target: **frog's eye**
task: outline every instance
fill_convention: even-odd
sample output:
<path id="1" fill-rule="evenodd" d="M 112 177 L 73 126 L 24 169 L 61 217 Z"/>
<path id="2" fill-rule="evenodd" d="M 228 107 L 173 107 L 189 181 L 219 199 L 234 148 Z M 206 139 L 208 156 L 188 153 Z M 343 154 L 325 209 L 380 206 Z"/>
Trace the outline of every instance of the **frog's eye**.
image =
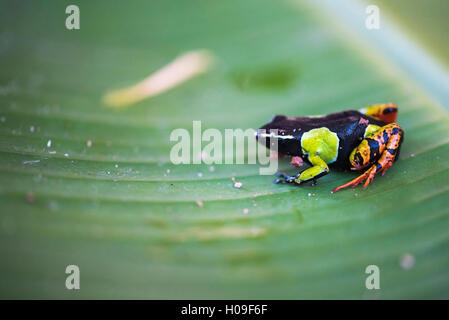
<path id="1" fill-rule="evenodd" d="M 365 143 L 366 141 L 365 139 L 357 148 L 353 150 L 350 156 L 350 162 L 353 168 L 360 169 L 366 167 L 370 162 L 370 151 L 369 146 Z"/>
<path id="2" fill-rule="evenodd" d="M 278 115 L 274 116 L 271 120 L 271 122 L 276 122 L 281 121 L 286 119 L 288 118 L 284 115 Z"/>

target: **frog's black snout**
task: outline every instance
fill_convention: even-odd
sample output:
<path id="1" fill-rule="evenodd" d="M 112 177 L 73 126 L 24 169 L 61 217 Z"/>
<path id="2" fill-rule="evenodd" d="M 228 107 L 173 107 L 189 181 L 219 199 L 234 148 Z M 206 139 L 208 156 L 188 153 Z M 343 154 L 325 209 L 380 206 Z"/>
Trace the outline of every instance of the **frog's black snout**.
<path id="1" fill-rule="evenodd" d="M 284 120 L 287 119 L 287 116 L 283 115 L 278 115 L 274 116 L 271 120 L 271 123 L 279 122 Z"/>
<path id="2" fill-rule="evenodd" d="M 257 130 L 255 135 L 258 142 L 268 148 L 270 148 L 270 145 L 273 141 L 272 142 L 273 138 L 271 135 L 271 133 L 270 129 L 266 129 L 265 126 Z"/>
<path id="3" fill-rule="evenodd" d="M 256 134 L 256 136 L 260 136 L 258 137 L 265 136 L 268 132 L 268 134 L 273 130 L 277 130 L 282 127 L 281 125 L 284 120 L 288 118 L 284 115 L 277 115 L 273 117 L 270 122 L 266 124 L 259 128 Z"/>

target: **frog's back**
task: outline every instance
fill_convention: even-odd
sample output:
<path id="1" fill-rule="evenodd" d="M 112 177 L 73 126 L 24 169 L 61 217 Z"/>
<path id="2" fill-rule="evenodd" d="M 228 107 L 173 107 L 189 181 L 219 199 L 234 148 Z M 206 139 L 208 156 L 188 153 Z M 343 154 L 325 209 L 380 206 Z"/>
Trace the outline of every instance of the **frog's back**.
<path id="1" fill-rule="evenodd" d="M 362 113 L 357 110 L 347 110 L 345 111 L 337 112 L 322 116 L 306 116 L 304 117 L 288 118 L 292 120 L 294 119 L 303 124 L 312 128 L 323 126 L 327 127 L 331 130 L 331 127 L 341 128 L 341 125 L 345 123 L 350 124 L 348 123 L 359 122 L 361 118 L 362 120 L 371 124 L 382 126 L 386 124 L 383 122 L 368 116 Z"/>
<path id="2" fill-rule="evenodd" d="M 351 152 L 363 140 L 366 128 L 370 125 L 384 126 L 383 122 L 367 116 L 356 110 L 348 110 L 340 112 L 334 113 L 325 116 L 313 117 L 300 117 L 296 119 L 302 123 L 302 128 L 303 134 L 308 131 L 313 129 L 325 127 L 338 136 L 338 154 L 336 160 L 328 164 L 331 166 L 346 169 L 350 166 L 348 159 Z"/>

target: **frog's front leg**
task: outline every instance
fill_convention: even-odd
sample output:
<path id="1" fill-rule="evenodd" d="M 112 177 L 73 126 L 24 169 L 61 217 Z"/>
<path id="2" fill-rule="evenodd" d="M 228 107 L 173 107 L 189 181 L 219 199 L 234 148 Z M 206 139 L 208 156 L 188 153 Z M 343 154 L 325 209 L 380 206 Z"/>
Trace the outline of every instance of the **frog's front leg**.
<path id="1" fill-rule="evenodd" d="M 308 181 L 315 180 L 325 175 L 329 172 L 329 168 L 325 161 L 316 155 L 307 157 L 312 165 L 312 167 L 305 170 L 295 176 L 289 176 L 283 173 L 280 174 L 282 179 L 277 179 L 274 183 L 292 183 L 301 184 Z"/>
<path id="2" fill-rule="evenodd" d="M 353 170 L 360 170 L 370 166 L 363 174 L 349 182 L 332 190 L 334 192 L 350 186 L 353 188 L 365 180 L 364 187 L 367 187 L 369 183 L 371 183 L 375 175 L 380 172 L 383 175 L 398 157 L 404 134 L 400 126 L 396 123 L 392 123 L 382 127 L 377 131 L 367 136 L 351 154 L 350 156 L 351 168 Z"/>

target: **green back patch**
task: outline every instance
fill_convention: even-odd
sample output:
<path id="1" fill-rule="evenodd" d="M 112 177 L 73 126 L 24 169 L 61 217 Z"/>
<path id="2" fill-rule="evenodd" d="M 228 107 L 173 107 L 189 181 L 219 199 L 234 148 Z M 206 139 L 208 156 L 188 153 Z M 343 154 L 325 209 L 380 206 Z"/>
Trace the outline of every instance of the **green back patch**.
<path id="1" fill-rule="evenodd" d="M 339 139 L 336 133 L 335 133 L 324 127 L 313 129 L 304 133 L 301 139 L 301 145 L 303 154 L 313 155 L 317 155 L 327 163 L 335 162 L 338 156 Z"/>

